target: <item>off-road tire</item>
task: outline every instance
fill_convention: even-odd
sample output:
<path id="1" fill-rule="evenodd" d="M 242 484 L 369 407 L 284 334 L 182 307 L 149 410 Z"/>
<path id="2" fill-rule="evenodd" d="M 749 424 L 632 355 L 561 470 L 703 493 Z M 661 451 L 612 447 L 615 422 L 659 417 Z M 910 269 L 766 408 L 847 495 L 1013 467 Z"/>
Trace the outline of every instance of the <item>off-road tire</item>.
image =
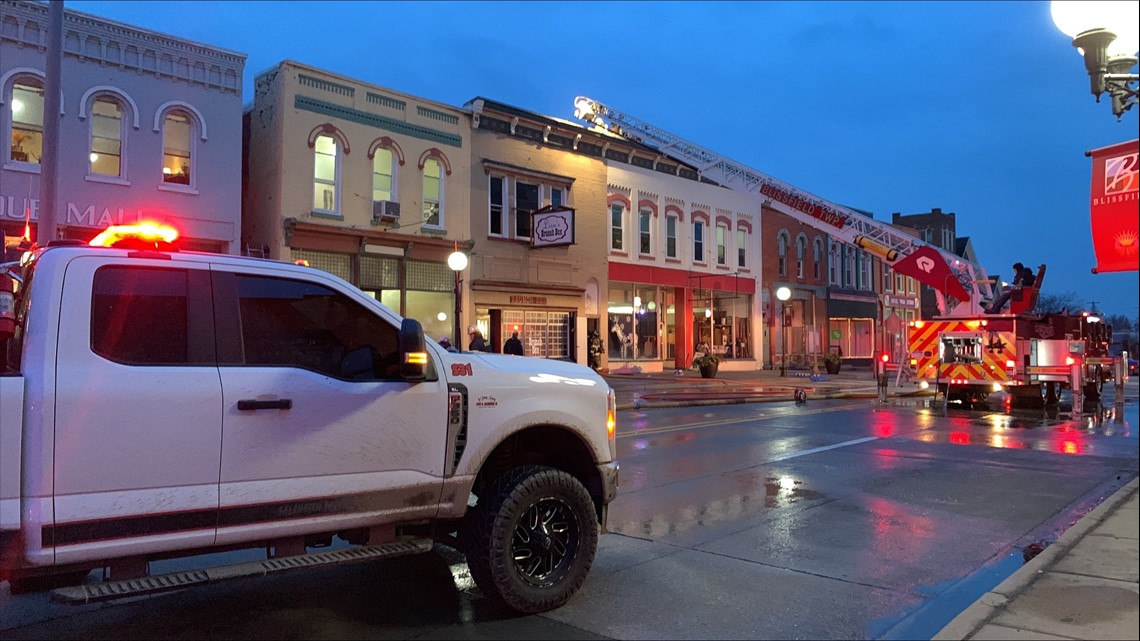
<path id="1" fill-rule="evenodd" d="M 553 468 L 530 465 L 512 469 L 486 490 L 467 517 L 461 536 L 471 575 L 485 596 L 522 613 L 538 613 L 558 608 L 569 600 L 584 583 L 594 560 L 599 534 L 599 528 L 592 500 L 584 486 L 570 474 Z M 543 569 L 549 568 L 550 572 L 536 572 L 536 564 Z M 546 562 L 539 558 L 545 551 L 548 555 Z M 556 534 L 544 534 L 549 529 Z"/>

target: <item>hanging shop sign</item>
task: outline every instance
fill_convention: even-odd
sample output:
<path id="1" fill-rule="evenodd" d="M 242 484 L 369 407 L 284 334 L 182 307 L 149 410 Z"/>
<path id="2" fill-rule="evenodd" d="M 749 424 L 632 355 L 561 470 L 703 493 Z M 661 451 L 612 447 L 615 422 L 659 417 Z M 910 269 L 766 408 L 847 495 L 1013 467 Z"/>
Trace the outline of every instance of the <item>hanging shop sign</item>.
<path id="1" fill-rule="evenodd" d="M 548 206 L 532 212 L 532 224 L 531 247 L 544 247 L 565 246 L 575 244 L 575 209 L 563 206 Z"/>

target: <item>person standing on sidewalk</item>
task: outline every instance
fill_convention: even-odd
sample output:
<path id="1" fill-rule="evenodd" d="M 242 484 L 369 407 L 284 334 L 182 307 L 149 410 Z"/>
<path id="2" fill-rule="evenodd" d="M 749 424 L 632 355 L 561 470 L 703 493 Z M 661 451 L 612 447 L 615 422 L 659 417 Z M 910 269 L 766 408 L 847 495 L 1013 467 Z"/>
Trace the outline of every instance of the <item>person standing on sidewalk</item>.
<path id="1" fill-rule="evenodd" d="M 470 340 L 469 347 L 469 351 L 478 352 L 487 352 L 491 351 L 490 347 L 484 339 L 480 331 L 476 325 L 471 325 L 468 329 L 468 333 Z"/>
<path id="2" fill-rule="evenodd" d="M 522 341 L 518 337 L 518 332 L 513 332 L 510 338 L 505 341 L 503 348 L 503 353 L 512 355 L 523 356 L 524 352 Z"/>

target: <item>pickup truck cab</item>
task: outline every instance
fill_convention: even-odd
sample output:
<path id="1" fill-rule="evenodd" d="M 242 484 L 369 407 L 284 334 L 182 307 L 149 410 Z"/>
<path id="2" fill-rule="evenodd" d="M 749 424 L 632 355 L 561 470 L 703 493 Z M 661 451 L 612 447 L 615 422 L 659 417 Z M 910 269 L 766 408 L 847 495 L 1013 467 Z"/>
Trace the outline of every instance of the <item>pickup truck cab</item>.
<path id="1" fill-rule="evenodd" d="M 103 568 L 114 585 L 90 583 L 53 592 L 59 600 L 78 602 L 125 596 L 280 569 L 270 561 L 298 556 L 297 567 L 428 551 L 442 541 L 465 552 L 473 577 L 483 593 L 525 613 L 560 607 L 585 582 L 617 483 L 614 391 L 590 368 L 560 361 L 447 351 L 424 337 L 419 322 L 402 318 L 351 284 L 318 269 L 265 259 L 178 251 L 166 240 L 121 230 L 93 246 L 50 245 L 26 255 L 19 268 L 10 268 L 10 332 L 0 331 L 0 388 L 0 580 L 7 578 L 14 592 L 85 579 L 92 569 Z M 146 582 L 150 560 L 250 547 L 266 549 L 266 563 Z M 311 551 L 336 539 L 359 546 L 356 554 Z"/>

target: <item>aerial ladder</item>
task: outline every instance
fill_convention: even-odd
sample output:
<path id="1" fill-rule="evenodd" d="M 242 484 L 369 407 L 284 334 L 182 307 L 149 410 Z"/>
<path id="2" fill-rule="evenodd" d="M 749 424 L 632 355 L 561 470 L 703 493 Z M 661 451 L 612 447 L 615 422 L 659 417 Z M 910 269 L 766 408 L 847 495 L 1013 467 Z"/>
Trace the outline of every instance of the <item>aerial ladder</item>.
<path id="1" fill-rule="evenodd" d="M 701 176 L 728 188 L 753 195 L 766 206 L 842 241 L 879 256 L 896 271 L 915 278 L 935 290 L 941 315 L 947 317 L 975 316 L 982 313 L 984 303 L 994 297 L 994 285 L 983 269 L 959 256 L 911 236 L 892 226 L 811 194 L 587 97 L 575 98 L 575 117 L 620 137 L 652 147 L 662 154 L 686 163 L 695 168 Z"/>

